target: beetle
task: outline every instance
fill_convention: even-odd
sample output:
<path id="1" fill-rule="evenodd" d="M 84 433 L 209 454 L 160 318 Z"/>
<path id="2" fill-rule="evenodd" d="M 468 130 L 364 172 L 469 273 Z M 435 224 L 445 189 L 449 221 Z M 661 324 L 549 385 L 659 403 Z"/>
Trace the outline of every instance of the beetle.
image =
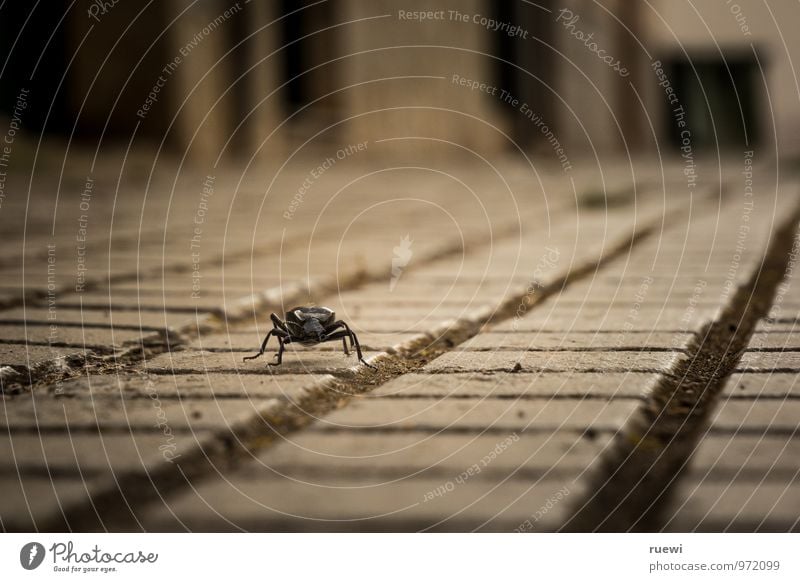
<path id="1" fill-rule="evenodd" d="M 298 343 L 305 346 L 312 346 L 321 343 L 341 339 L 345 355 L 350 355 L 346 344 L 349 337 L 351 348 L 355 347 L 359 361 L 368 367 L 375 368 L 364 360 L 359 342 L 356 335 L 343 320 L 336 320 L 335 312 L 327 307 L 302 306 L 290 309 L 285 315 L 285 321 L 280 319 L 275 313 L 270 315 L 274 327 L 267 334 L 258 353 L 252 356 L 243 357 L 243 361 L 255 359 L 264 354 L 270 336 L 275 336 L 279 343 L 279 349 L 275 356 L 278 362 L 267 364 L 271 366 L 277 366 L 281 364 L 286 345 L 292 343 Z"/>

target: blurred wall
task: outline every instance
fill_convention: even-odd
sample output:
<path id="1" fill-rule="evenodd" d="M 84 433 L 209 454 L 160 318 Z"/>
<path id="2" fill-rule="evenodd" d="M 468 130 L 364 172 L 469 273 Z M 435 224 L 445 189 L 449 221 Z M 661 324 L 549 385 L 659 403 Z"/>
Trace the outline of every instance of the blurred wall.
<path id="1" fill-rule="evenodd" d="M 798 3 L 792 0 L 773 0 L 769 2 L 758 0 L 695 0 L 691 2 L 668 0 L 652 0 L 653 10 L 644 10 L 642 34 L 653 53 L 661 58 L 672 55 L 722 59 L 724 55 L 741 58 L 750 57 L 763 67 L 763 72 L 757 71 L 754 84 L 762 86 L 765 78 L 767 90 L 760 91 L 757 115 L 764 143 L 771 142 L 774 134 L 780 152 L 786 154 L 800 154 L 800 104 L 798 100 L 798 83 L 791 59 L 800 55 L 800 38 L 797 34 Z"/>

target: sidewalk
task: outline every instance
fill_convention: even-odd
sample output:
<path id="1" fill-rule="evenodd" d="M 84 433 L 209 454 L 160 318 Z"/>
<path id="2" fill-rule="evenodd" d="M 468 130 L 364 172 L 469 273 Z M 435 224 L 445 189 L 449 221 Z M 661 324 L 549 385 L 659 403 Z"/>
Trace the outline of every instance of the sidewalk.
<path id="1" fill-rule="evenodd" d="M 98 177 L 89 209 L 79 207 L 80 186 L 58 205 L 48 189 L 36 190 L 39 209 L 26 215 L 24 200 L 9 198 L 0 217 L 9 244 L 0 256 L 0 378 L 3 396 L 0 519 L 3 530 L 511 531 L 676 530 L 786 531 L 799 529 L 800 487 L 797 482 L 800 338 L 794 330 L 800 299 L 795 273 L 798 183 L 761 184 L 757 200 L 745 197 L 737 168 L 725 169 L 722 183 L 704 184 L 689 197 L 678 165 L 662 170 L 648 160 L 632 175 L 624 163 L 603 175 L 540 173 L 509 163 L 497 173 L 463 163 L 443 172 L 337 164 L 326 172 L 325 191 L 294 196 L 304 172 L 287 170 L 274 181 L 268 171 L 240 183 L 236 171 L 142 184 L 124 184 L 114 197 L 114 182 Z M 311 303 L 330 307 L 355 330 L 374 371 L 343 355 L 339 342 L 286 350 L 281 367 L 268 368 L 276 343 L 259 360 L 247 361 L 272 326 L 268 314 Z M 81 223 L 86 222 L 86 241 L 75 241 Z"/>

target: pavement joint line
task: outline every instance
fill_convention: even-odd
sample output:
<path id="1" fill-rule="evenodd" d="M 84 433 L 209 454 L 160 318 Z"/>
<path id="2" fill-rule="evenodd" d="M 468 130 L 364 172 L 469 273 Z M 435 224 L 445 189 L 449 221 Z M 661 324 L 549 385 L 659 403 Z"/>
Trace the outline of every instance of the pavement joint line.
<path id="1" fill-rule="evenodd" d="M 579 392 L 565 392 L 546 392 L 534 394 L 499 394 L 473 393 L 452 393 L 435 395 L 419 393 L 385 394 L 379 397 L 383 400 L 477 400 L 483 401 L 500 400 L 538 401 L 543 400 L 547 401 L 558 400 L 595 400 L 600 401 L 643 400 L 644 396 L 628 395 L 621 395 L 591 394 Z M 369 399 L 369 394 L 358 397 L 365 400 Z"/>
<path id="2" fill-rule="evenodd" d="M 524 372 L 535 374 L 554 373 L 563 373 L 567 371 L 578 374 L 587 374 L 610 373 L 622 374 L 628 372 L 642 374 L 664 374 L 665 372 L 657 368 L 638 368 L 632 367 L 618 368 L 606 366 L 607 367 L 591 367 L 576 369 L 570 367 L 568 371 L 564 368 L 552 367 L 538 367 L 529 366 L 525 367 L 513 367 L 483 368 L 474 372 L 476 374 L 487 376 L 502 374 L 512 374 Z M 461 372 L 462 370 L 458 368 L 452 369 L 421 370 L 417 373 L 429 375 L 449 375 L 456 372 Z"/>
<path id="3" fill-rule="evenodd" d="M 659 531 L 665 526 L 671 501 L 695 449 L 704 436 L 717 432 L 707 424 L 729 376 L 742 371 L 737 365 L 760 321 L 768 314 L 779 286 L 787 271 L 800 216 L 800 204 L 774 233 L 757 267 L 745 283 L 740 284 L 716 318 L 703 326 L 688 342 L 689 357 L 673 362 L 670 372 L 661 374 L 647 399 L 631 418 L 606 452 L 590 481 L 586 496 L 576 502 L 561 531 Z M 763 372 L 777 373 L 773 368 Z"/>
<path id="4" fill-rule="evenodd" d="M 508 296 L 495 306 L 476 310 L 473 314 L 449 321 L 395 347 L 394 353 L 383 352 L 370 360 L 377 370 L 351 369 L 350 378 L 339 376 L 315 383 L 298 399 L 279 398 L 278 405 L 255 411 L 249 420 L 218 431 L 203 444 L 186 453 L 175 464 L 162 464 L 145 473 L 132 472 L 117 476 L 113 486 L 95 489 L 86 501 L 78 502 L 44 521 L 46 531 L 109 529 L 109 522 L 113 528 L 142 527 L 137 516 L 123 508 L 142 507 L 194 486 L 195 481 L 221 474 L 220 467 L 236 468 L 255 457 L 255 453 L 272 446 L 279 438 L 307 427 L 318 417 L 343 406 L 355 395 L 369 392 L 395 378 L 421 369 L 428 363 L 484 330 L 487 326 L 513 317 L 523 300 L 530 309 L 559 293 L 575 281 L 594 273 L 685 213 L 680 209 L 660 213 L 640 227 L 633 226 L 629 232 L 606 247 L 593 259 L 587 260 L 541 288 L 533 298 L 524 284 L 520 292 Z M 428 263 L 446 258 L 462 249 L 459 243 L 428 256 Z M 383 269 L 369 277 L 381 280 L 385 274 Z M 353 283 L 356 289 L 365 283 L 362 277 Z M 330 291 L 342 292 L 340 284 Z"/>

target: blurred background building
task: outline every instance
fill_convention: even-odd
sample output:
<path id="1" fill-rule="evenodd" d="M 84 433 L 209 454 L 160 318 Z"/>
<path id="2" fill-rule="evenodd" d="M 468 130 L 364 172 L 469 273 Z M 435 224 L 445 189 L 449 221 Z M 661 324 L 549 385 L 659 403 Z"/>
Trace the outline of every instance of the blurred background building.
<path id="1" fill-rule="evenodd" d="M 493 2 L 485 0 L 426 2 L 421 0 L 233 1 L 227 0 L 136 2 L 125 0 L 6 2 L 0 22 L 0 114 L 11 119 L 21 88 L 31 90 L 24 126 L 33 133 L 129 146 L 162 145 L 195 159 L 285 153 L 309 140 L 346 143 L 406 135 L 423 135 L 486 151 L 518 147 L 537 152 L 543 161 L 559 162 L 559 148 L 574 156 L 679 151 L 682 140 L 673 109 L 653 63 L 659 62 L 690 123 L 694 150 L 748 148 L 763 142 L 785 154 L 797 151 L 800 125 L 797 78 L 790 56 L 800 54 L 800 38 L 779 33 L 791 16 L 793 1 L 721 0 L 585 0 Z M 487 85 L 473 89 L 453 82 L 453 75 Z M 414 15 L 418 10 L 431 13 L 424 21 Z"/>

